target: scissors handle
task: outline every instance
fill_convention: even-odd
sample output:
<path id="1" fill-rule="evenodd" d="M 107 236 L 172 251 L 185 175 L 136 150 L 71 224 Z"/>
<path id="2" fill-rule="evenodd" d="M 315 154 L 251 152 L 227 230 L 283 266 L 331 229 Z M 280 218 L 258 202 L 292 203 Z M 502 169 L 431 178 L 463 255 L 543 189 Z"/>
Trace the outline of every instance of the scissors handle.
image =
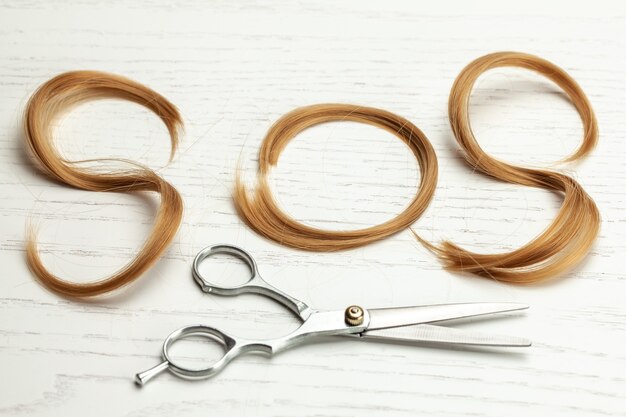
<path id="1" fill-rule="evenodd" d="M 194 325 L 181 328 L 173 332 L 165 339 L 162 350 L 162 362 L 149 370 L 136 374 L 135 380 L 138 385 L 142 386 L 154 377 L 164 371 L 168 370 L 178 376 L 187 379 L 200 379 L 212 376 L 221 371 L 231 360 L 244 353 L 258 353 L 271 355 L 299 344 L 308 339 L 319 336 L 361 333 L 366 329 L 369 323 L 369 315 L 366 311 L 364 321 L 358 325 L 347 324 L 345 320 L 344 311 L 313 312 L 308 319 L 302 323 L 300 327 L 284 337 L 268 340 L 251 340 L 231 336 L 215 328 L 202 325 Z M 223 346 L 224 352 L 223 356 L 213 363 L 201 369 L 188 368 L 179 364 L 171 357 L 169 351 L 172 346 L 176 341 L 193 336 L 205 337 L 217 342 Z"/>
<path id="2" fill-rule="evenodd" d="M 294 312 L 304 321 L 311 315 L 311 309 L 305 303 L 292 297 L 269 284 L 260 276 L 256 262 L 251 255 L 244 250 L 234 245 L 222 244 L 218 244 L 204 248 L 199 252 L 194 260 L 192 268 L 193 276 L 195 280 L 203 292 L 227 296 L 232 296 L 247 293 L 253 293 L 263 295 L 273 299 L 282 304 Z M 251 274 L 247 281 L 242 284 L 233 286 L 227 286 L 214 284 L 203 276 L 199 268 L 200 264 L 207 258 L 216 254 L 226 254 L 234 256 L 244 261 L 250 270 Z"/>
<path id="3" fill-rule="evenodd" d="M 146 371 L 136 374 L 135 381 L 138 385 L 142 386 L 150 380 L 167 369 L 176 375 L 186 379 L 199 379 L 209 377 L 218 372 L 225 367 L 228 362 L 242 352 L 241 346 L 249 345 L 243 341 L 239 341 L 216 328 L 202 325 L 193 325 L 181 328 L 173 332 L 165 339 L 162 350 L 162 354 L 163 362 L 152 368 Z M 171 357 L 169 351 L 172 345 L 177 341 L 188 337 L 204 337 L 217 342 L 223 346 L 224 350 L 224 355 L 214 363 L 202 369 L 194 369 L 179 365 Z M 255 346 L 258 351 L 270 353 L 271 349 L 266 345 L 263 346 L 259 345 Z"/>

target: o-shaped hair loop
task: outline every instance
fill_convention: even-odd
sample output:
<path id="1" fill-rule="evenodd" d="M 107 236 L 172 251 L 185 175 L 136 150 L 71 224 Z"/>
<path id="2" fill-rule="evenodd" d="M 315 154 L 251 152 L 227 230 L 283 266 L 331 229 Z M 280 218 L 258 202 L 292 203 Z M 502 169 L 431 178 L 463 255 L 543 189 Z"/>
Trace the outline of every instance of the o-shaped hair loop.
<path id="1" fill-rule="evenodd" d="M 278 243 L 297 248 L 315 251 L 335 251 L 358 247 L 384 238 L 407 228 L 424 212 L 433 196 L 437 181 L 437 160 L 434 150 L 424 133 L 409 121 L 397 115 L 380 109 L 344 104 L 319 104 L 299 108 L 290 112 L 279 119 L 270 129 L 263 142 L 259 153 L 258 184 L 253 194 L 249 193 L 238 174 L 234 194 L 234 201 L 240 217 L 256 232 Z M 421 175 L 418 192 L 406 209 L 392 219 L 381 224 L 357 230 L 340 231 L 326 230 L 302 224 L 285 213 L 277 204 L 271 193 L 267 178 L 270 168 L 276 164 L 280 154 L 290 140 L 306 128 L 330 121 L 350 121 L 364 123 L 379 127 L 395 135 L 408 146 L 418 161 Z"/>

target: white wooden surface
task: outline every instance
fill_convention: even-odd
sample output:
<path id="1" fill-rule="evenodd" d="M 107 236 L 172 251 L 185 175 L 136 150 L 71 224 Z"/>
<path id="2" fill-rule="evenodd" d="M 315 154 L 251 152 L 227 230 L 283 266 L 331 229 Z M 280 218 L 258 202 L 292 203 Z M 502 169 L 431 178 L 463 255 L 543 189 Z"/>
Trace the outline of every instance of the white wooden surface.
<path id="1" fill-rule="evenodd" d="M 617 2 L 519 2 L 515 4 L 387 1 L 303 2 L 87 1 L 0 1 L 0 266 L 0 415 L 94 415 L 347 416 L 482 415 L 491 416 L 626 415 L 626 279 L 622 268 L 626 246 L 625 186 L 626 10 Z M 499 50 L 517 50 L 538 54 L 565 68 L 580 82 L 594 105 L 602 131 L 599 145 L 591 157 L 579 164 L 563 166 L 554 163 L 576 147 L 582 131 L 577 114 L 556 87 L 529 72 L 497 69 L 481 79 L 473 98 L 473 125 L 484 148 L 507 161 L 564 169 L 580 181 L 599 204 L 603 220 L 601 233 L 589 258 L 567 276 L 542 285 L 517 287 L 447 272 L 406 232 L 357 250 L 325 255 L 292 250 L 259 238 L 238 220 L 229 196 L 238 160 L 252 180 L 259 143 L 273 121 L 296 106 L 324 102 L 345 102 L 379 107 L 402 114 L 422 128 L 435 146 L 440 162 L 440 179 L 435 199 L 414 229 L 431 240 L 447 238 L 480 251 L 491 252 L 517 247 L 548 225 L 560 205 L 560 198 L 543 191 L 497 182 L 472 172 L 462 161 L 447 122 L 447 93 L 460 68 L 480 55 Z M 533 348 L 521 351 L 452 350 L 337 340 L 304 346 L 273 358 L 245 356 L 211 381 L 187 382 L 166 374 L 140 390 L 133 385 L 133 374 L 157 363 L 163 338 L 172 330 L 191 323 L 213 324 L 238 335 L 280 336 L 298 324 L 287 311 L 260 297 L 219 298 L 202 294 L 190 279 L 190 263 L 199 248 L 219 241 L 239 244 L 254 254 L 267 280 L 319 309 L 341 308 L 354 301 L 370 307 L 472 301 L 512 301 L 532 304 L 529 314 L 461 324 L 464 328 L 526 336 L 534 340 Z M 77 69 L 96 69 L 125 74 L 156 89 L 181 107 L 187 131 L 175 160 L 167 165 L 168 138 L 157 118 L 135 105 L 111 100 L 89 104 L 68 115 L 58 128 L 59 145 L 70 158 L 125 156 L 151 165 L 176 186 L 186 199 L 185 220 L 177 238 L 163 259 L 137 283 L 112 296 L 89 302 L 67 301 L 37 285 L 24 262 L 24 230 L 29 218 L 39 225 L 44 261 L 55 273 L 82 282 L 106 276 L 131 258 L 147 234 L 156 205 L 156 197 L 90 193 L 59 186 L 37 172 L 24 154 L 20 133 L 21 113 L 34 88 L 59 72 Z M 305 131 L 286 149 L 273 176 L 279 201 L 298 219 L 325 227 L 364 227 L 390 218 L 409 202 L 419 174 L 414 160 L 401 142 L 374 127 L 337 123 Z M 186 344 L 178 350 L 190 361 L 211 350 L 207 346 Z M 223 260 L 210 266 L 213 273 L 227 278 L 241 271 Z"/>

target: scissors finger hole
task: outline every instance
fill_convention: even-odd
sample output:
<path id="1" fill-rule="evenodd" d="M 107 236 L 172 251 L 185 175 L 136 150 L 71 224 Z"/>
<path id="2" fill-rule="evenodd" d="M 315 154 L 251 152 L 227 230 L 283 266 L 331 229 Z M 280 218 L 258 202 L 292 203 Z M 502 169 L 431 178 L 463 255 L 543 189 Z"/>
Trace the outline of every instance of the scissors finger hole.
<path id="1" fill-rule="evenodd" d="M 225 288 L 236 288 L 245 284 L 251 280 L 255 274 L 254 265 L 252 260 L 245 252 L 237 250 L 232 250 L 228 247 L 217 246 L 208 250 L 196 259 L 194 267 L 195 274 L 206 283 L 216 287 Z"/>
<path id="2" fill-rule="evenodd" d="M 199 332 L 182 336 L 169 342 L 167 346 L 167 353 L 168 361 L 177 367 L 183 369 L 190 371 L 201 371 L 210 368 L 224 356 L 227 350 L 226 342 L 218 336 L 210 333 Z"/>

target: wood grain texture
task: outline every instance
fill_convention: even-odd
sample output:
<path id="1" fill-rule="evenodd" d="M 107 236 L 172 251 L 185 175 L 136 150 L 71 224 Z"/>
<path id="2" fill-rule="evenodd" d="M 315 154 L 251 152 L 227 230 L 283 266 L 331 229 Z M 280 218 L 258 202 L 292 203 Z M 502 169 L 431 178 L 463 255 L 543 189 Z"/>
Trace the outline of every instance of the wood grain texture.
<path id="1" fill-rule="evenodd" d="M 626 11 L 620 3 L 524 2 L 515 5 L 490 2 L 421 4 L 406 1 L 290 2 L 222 1 L 31 1 L 0 2 L 0 262 L 4 274 L 0 284 L 0 415 L 100 415 L 375 416 L 437 416 L 626 415 L 626 279 L 622 270 L 626 240 L 625 85 Z M 229 197 L 238 163 L 253 180 L 258 146 L 271 123 L 293 107 L 322 102 L 345 102 L 383 108 L 403 115 L 425 131 L 437 151 L 441 175 L 433 204 L 413 228 L 432 241 L 445 238 L 488 253 L 518 247 L 549 224 L 562 200 L 545 191 L 496 182 L 474 172 L 463 163 L 447 122 L 447 96 L 455 76 L 471 59 L 497 50 L 517 50 L 537 54 L 563 67 L 584 87 L 597 113 L 601 133 L 599 146 L 588 159 L 574 166 L 555 163 L 576 147 L 582 130 L 576 113 L 556 87 L 527 71 L 495 70 L 480 78 L 472 102 L 472 121 L 482 147 L 508 161 L 562 169 L 578 179 L 599 204 L 603 227 L 590 257 L 570 274 L 545 285 L 517 287 L 442 271 L 436 259 L 416 243 L 408 231 L 367 247 L 339 253 L 319 254 L 287 249 L 258 237 L 239 221 Z M 180 326 L 198 322 L 218 326 L 234 334 L 272 337 L 298 325 L 289 312 L 260 297 L 219 298 L 202 294 L 191 280 L 190 265 L 197 250 L 218 241 L 242 245 L 255 256 L 267 280 L 317 308 L 341 308 L 352 302 L 370 307 L 472 301 L 523 301 L 533 306 L 529 313 L 473 323 L 459 323 L 459 327 L 530 337 L 535 345 L 525 351 L 491 351 L 405 346 L 331 339 L 293 349 L 273 358 L 243 357 L 214 379 L 192 383 L 165 374 L 141 390 L 133 386 L 133 374 L 157 363 L 163 337 Z M 181 107 L 187 130 L 176 159 L 168 165 L 168 136 L 158 119 L 134 104 L 107 100 L 79 107 L 58 125 L 58 145 L 69 158 L 128 157 L 156 168 L 182 192 L 186 206 L 184 223 L 174 244 L 156 266 L 135 284 L 108 298 L 83 303 L 62 299 L 39 286 L 25 267 L 24 254 L 25 227 L 30 218 L 38 226 L 45 264 L 68 279 L 88 281 L 105 276 L 129 260 L 148 233 L 157 197 L 90 193 L 59 186 L 37 172 L 23 151 L 20 128 L 23 106 L 36 87 L 61 71 L 90 68 L 124 74 L 155 89 Z M 299 220 L 325 227 L 362 227 L 386 220 L 402 210 L 415 192 L 419 172 L 409 151 L 394 136 L 365 125 L 333 123 L 306 131 L 287 147 L 272 177 L 279 201 Z M 231 263 L 219 262 L 212 271 L 226 277 L 238 272 Z M 181 351 L 191 363 L 208 347 L 193 345 Z"/>

